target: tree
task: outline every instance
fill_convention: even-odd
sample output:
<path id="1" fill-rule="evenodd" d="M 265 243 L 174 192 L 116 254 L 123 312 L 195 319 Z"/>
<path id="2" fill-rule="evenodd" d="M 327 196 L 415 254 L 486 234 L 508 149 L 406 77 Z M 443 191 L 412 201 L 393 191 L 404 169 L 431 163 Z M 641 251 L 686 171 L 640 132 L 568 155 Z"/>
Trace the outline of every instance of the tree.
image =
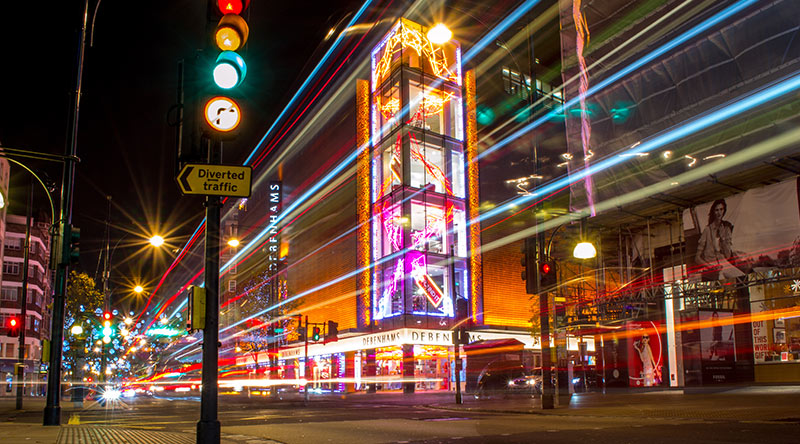
<path id="1" fill-rule="evenodd" d="M 249 319 L 243 324 L 244 328 L 239 337 L 238 346 L 241 350 L 251 356 L 255 364 L 256 374 L 259 370 L 258 355 L 262 352 L 276 351 L 281 342 L 282 334 L 276 335 L 270 334 L 269 324 L 276 323 L 286 331 L 291 319 L 277 320 L 296 309 L 299 304 L 295 301 L 288 302 L 276 307 L 278 303 L 289 298 L 285 280 L 281 278 L 281 274 L 267 268 L 256 274 L 243 285 L 242 301 L 238 308 L 242 319 Z M 273 370 L 277 364 L 277 357 L 274 353 L 270 353 L 270 377 L 275 375 Z"/>
<path id="2" fill-rule="evenodd" d="M 76 364 L 84 353 L 84 348 L 88 345 L 90 346 L 96 330 L 91 323 L 86 322 L 87 318 L 94 315 L 94 311 L 102 307 L 103 303 L 103 295 L 96 287 L 95 281 L 85 273 L 79 273 L 71 271 L 67 282 L 65 326 L 67 333 L 64 337 L 64 367 L 76 371 Z M 71 329 L 76 323 L 84 328 L 83 334 L 76 336 L 71 333 Z M 85 364 L 91 369 L 98 366 L 94 358 Z M 87 358 L 97 357 L 90 353 Z"/>

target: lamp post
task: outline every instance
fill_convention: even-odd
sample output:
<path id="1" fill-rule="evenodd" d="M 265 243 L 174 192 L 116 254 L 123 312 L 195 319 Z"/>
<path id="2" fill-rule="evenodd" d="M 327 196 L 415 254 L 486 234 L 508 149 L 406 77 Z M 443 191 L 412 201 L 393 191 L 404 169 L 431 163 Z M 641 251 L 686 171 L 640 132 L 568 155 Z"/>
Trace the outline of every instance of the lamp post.
<path id="1" fill-rule="evenodd" d="M 72 99 L 71 120 L 65 152 L 66 158 L 63 165 L 60 209 L 59 220 L 61 253 L 57 260 L 51 334 L 52 347 L 48 371 L 47 392 L 47 402 L 43 412 L 43 425 L 48 426 L 60 425 L 61 415 L 60 401 L 61 393 L 61 375 L 63 332 L 66 290 L 70 255 L 70 241 L 72 214 L 73 191 L 78 137 L 78 126 L 82 80 L 83 63 L 85 48 L 89 1 L 85 0 L 79 35 L 75 87 Z"/>

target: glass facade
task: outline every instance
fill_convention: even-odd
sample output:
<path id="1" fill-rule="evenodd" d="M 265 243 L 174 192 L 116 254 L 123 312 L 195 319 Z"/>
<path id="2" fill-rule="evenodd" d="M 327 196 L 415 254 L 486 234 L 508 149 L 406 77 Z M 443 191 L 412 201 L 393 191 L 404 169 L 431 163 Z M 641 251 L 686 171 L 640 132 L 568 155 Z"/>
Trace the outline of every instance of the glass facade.
<path id="1" fill-rule="evenodd" d="M 373 318 L 379 320 L 401 315 L 454 318 L 454 282 L 461 280 L 466 288 L 466 259 L 469 252 L 465 216 L 464 122 L 460 67 L 454 67 L 460 59 L 460 48 L 455 41 L 436 46 L 428 41 L 422 26 L 401 19 L 372 52 L 371 128 L 373 148 L 372 176 L 373 260 L 376 264 L 373 274 Z M 455 260 L 455 268 L 448 264 Z"/>

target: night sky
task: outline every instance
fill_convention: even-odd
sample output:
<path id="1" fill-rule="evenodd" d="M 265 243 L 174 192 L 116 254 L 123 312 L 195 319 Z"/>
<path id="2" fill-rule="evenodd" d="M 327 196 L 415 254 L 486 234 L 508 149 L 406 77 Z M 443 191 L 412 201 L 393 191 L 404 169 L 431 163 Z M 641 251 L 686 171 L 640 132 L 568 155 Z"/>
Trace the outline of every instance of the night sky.
<path id="1" fill-rule="evenodd" d="M 179 249 L 204 217 L 201 198 L 181 196 L 174 180 L 175 129 L 167 124 L 168 109 L 176 102 L 177 60 L 190 57 L 205 44 L 206 6 L 205 0 L 137 1 L 105 1 L 100 3 L 94 26 L 94 45 L 86 50 L 80 118 L 77 168 L 72 223 L 82 229 L 80 269 L 96 277 L 108 211 L 107 196 L 111 195 L 111 246 L 118 245 L 113 254 L 111 280 L 116 308 L 136 307 L 128 289 L 138 282 L 152 289 Z M 0 121 L 0 143 L 6 147 L 63 155 L 66 141 L 83 0 L 39 3 L 32 20 L 8 20 L 3 29 L 5 42 L 12 42 L 3 63 L 3 96 L 6 101 Z M 241 135 L 233 142 L 225 144 L 223 163 L 239 164 L 259 140 L 328 46 L 323 40 L 331 26 L 360 5 L 354 2 L 283 2 L 253 1 L 249 9 L 250 38 L 242 54 L 249 65 L 244 87 L 248 95 Z M 28 173 L 12 165 L 8 213 L 25 215 Z M 27 165 L 45 173 L 61 187 L 61 165 L 18 158 Z M 34 214 L 49 220 L 49 208 L 42 188 L 34 188 Z M 147 237 L 158 232 L 167 238 L 168 248 L 157 251 L 145 246 Z M 58 214 L 58 191 L 53 196 Z M 90 24 L 95 1 L 90 2 Z"/>

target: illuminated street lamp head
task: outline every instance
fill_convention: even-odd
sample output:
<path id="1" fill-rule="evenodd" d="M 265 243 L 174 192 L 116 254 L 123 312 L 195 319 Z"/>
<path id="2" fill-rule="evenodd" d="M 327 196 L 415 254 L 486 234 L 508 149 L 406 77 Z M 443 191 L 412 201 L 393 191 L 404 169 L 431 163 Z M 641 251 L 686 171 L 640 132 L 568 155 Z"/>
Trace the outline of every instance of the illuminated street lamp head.
<path id="1" fill-rule="evenodd" d="M 83 332 L 83 328 L 79 325 L 74 325 L 70 330 L 73 335 L 77 336 L 82 334 Z"/>
<path id="2" fill-rule="evenodd" d="M 139 294 L 143 292 L 144 290 L 144 288 L 140 285 L 136 285 L 133 290 L 134 290 L 135 293 Z M 126 318 L 129 319 L 131 318 Z"/>
<path id="3" fill-rule="evenodd" d="M 449 41 L 452 37 L 452 33 L 447 26 L 442 23 L 439 23 L 429 30 L 427 34 L 427 37 L 431 43 L 440 45 L 445 43 Z"/>
<path id="4" fill-rule="evenodd" d="M 164 238 L 158 235 L 154 235 L 149 239 L 149 243 L 153 246 L 158 247 L 162 246 L 164 243 Z"/>
<path id="5" fill-rule="evenodd" d="M 235 238 L 232 238 L 227 241 L 228 246 L 232 247 L 236 247 L 240 244 L 239 240 Z"/>
<path id="6" fill-rule="evenodd" d="M 595 248 L 592 243 L 583 241 L 577 244 L 573 251 L 573 257 L 580 259 L 588 259 L 596 257 L 597 253 Z"/>

